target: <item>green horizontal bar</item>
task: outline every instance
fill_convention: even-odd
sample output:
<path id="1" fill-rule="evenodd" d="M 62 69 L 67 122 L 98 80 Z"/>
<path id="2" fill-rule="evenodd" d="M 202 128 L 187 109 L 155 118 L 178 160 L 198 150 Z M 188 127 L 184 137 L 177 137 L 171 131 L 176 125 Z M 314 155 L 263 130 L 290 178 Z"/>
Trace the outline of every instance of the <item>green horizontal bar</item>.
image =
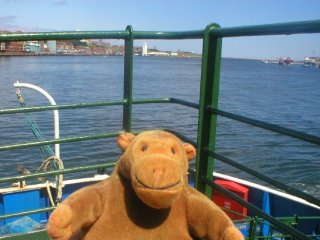
<path id="1" fill-rule="evenodd" d="M 4 109 L 0 110 L 0 115 L 11 114 L 31 112 L 36 112 L 56 110 L 74 109 L 85 108 L 98 107 L 107 106 L 124 105 L 126 102 L 126 100 L 114 100 L 112 101 L 105 101 L 95 102 L 81 103 L 63 104 L 57 105 L 37 106 L 23 107 L 25 108 Z M 198 104 L 193 103 L 178 99 L 174 98 L 152 98 L 148 99 L 134 99 L 133 104 L 157 103 L 174 103 L 183 105 L 195 108 L 198 108 Z"/>
<path id="2" fill-rule="evenodd" d="M 313 220 L 320 219 L 320 216 L 298 216 L 299 220 Z"/>
<path id="3" fill-rule="evenodd" d="M 170 98 L 152 98 L 148 99 L 133 99 L 133 102 L 131 103 L 136 104 L 155 103 L 170 103 Z"/>
<path id="4" fill-rule="evenodd" d="M 198 109 L 199 109 L 199 104 L 194 103 L 187 101 L 175 98 L 170 98 L 170 102 L 173 103 L 182 105 L 193 108 Z"/>
<path id="5" fill-rule="evenodd" d="M 122 105 L 125 104 L 125 100 L 117 100 L 113 101 L 103 101 L 99 102 L 81 103 L 68 104 L 58 105 L 38 106 L 21 108 L 7 109 L 0 110 L 0 115 L 3 114 L 12 114 L 19 113 L 32 112 L 36 112 L 52 110 L 72 109 L 85 108 L 97 107 L 106 106 Z"/>
<path id="6" fill-rule="evenodd" d="M 278 188 L 288 193 L 301 198 L 305 200 L 318 206 L 320 206 L 320 200 L 299 190 L 282 183 L 271 178 L 266 176 L 266 175 L 260 173 L 239 163 L 238 162 L 225 157 L 209 150 L 208 149 L 208 154 L 213 157 L 223 162 L 239 169 L 257 178 L 269 183 Z"/>
<path id="7" fill-rule="evenodd" d="M 39 209 L 27 211 L 17 213 L 2 215 L 0 216 L 0 220 L 1 220 L 14 217 L 24 216 L 34 214 L 45 212 L 53 211 L 56 208 L 54 207 L 49 207 L 45 208 Z"/>
<path id="8" fill-rule="evenodd" d="M 216 37 L 231 37 L 248 36 L 271 35 L 287 34 L 310 33 L 316 33 L 320 32 L 320 20 L 316 20 L 312 21 L 308 21 L 285 23 L 260 25 L 237 27 L 227 27 L 213 30 L 213 35 Z M 26 33 L 18 33 L 0 34 L 0 41 L 22 41 L 45 40 L 59 40 L 82 39 L 125 39 L 129 38 L 129 31 L 68 31 L 66 32 L 48 32 Z M 202 39 L 205 30 L 193 30 L 191 31 L 133 31 L 133 39 Z"/>
<path id="9" fill-rule="evenodd" d="M 299 231 L 295 229 L 290 227 L 282 222 L 267 214 L 263 212 L 263 211 L 252 204 L 248 202 L 241 198 L 237 195 L 216 184 L 211 180 L 205 177 L 202 177 L 201 180 L 210 186 L 216 189 L 229 197 L 233 199 L 256 214 L 269 222 L 278 228 L 282 231 L 289 234 L 298 239 L 303 239 L 310 240 L 312 239 L 308 237 Z"/>
<path id="10" fill-rule="evenodd" d="M 82 167 L 68 168 L 64 168 L 66 169 L 52 171 L 37 173 L 12 177 L 1 178 L 0 181 L 0 183 L 13 182 L 22 181 L 28 179 L 33 179 L 41 177 L 53 176 L 54 175 L 65 174 L 69 173 L 84 172 L 94 170 L 101 168 L 110 168 L 114 167 L 116 163 L 112 162 L 113 163 L 108 163 L 92 165 Z"/>
<path id="11" fill-rule="evenodd" d="M 135 31 L 133 34 L 133 38 L 136 39 L 175 39 L 179 40 L 184 39 L 202 39 L 204 31 L 205 30 L 195 30 L 191 31 L 171 31 L 173 32 L 167 31 Z"/>
<path id="12" fill-rule="evenodd" d="M 20 108 L 8 109 L 4 109 L 0 110 L 0 115 L 8 114 L 12 114 L 30 112 L 36 112 L 56 110 L 74 109 L 85 108 L 98 107 L 107 106 L 124 105 L 126 102 L 126 100 L 116 100 L 112 101 L 91 102 L 87 103 L 79 103 L 65 104 L 57 105 L 37 106 Z M 152 98 L 150 99 L 139 99 L 133 100 L 134 105 L 135 104 L 154 103 L 170 103 L 170 98 Z"/>
<path id="13" fill-rule="evenodd" d="M 220 110 L 214 108 L 210 106 L 208 109 L 211 113 L 241 122 L 254 126 L 264 129 L 268 130 L 285 135 L 298 139 L 309 142 L 315 144 L 320 145 L 320 137 L 315 136 L 313 135 L 298 131 L 288 128 L 280 126 L 275 124 L 271 124 L 266 122 L 257 120 L 227 112 Z"/>
<path id="14" fill-rule="evenodd" d="M 196 149 L 197 147 L 197 143 L 193 141 L 181 133 L 171 129 L 161 129 L 168 132 L 169 132 L 173 134 L 183 141 L 184 142 L 192 144 Z M 189 169 L 189 171 L 193 171 L 196 172 L 192 169 Z"/>
<path id="15" fill-rule="evenodd" d="M 66 143 L 84 141 L 92 140 L 97 139 L 114 137 L 119 135 L 119 132 L 115 133 L 106 133 L 102 134 L 88 135 L 73 137 L 63 138 L 52 140 L 39 141 L 35 141 L 31 142 L 14 144 L 8 145 L 0 146 L 0 151 L 4 151 L 16 149 L 20 149 L 30 147 L 35 147 L 39 146 L 48 145 L 59 143 Z"/>
<path id="16" fill-rule="evenodd" d="M 14 33 L 0 34 L 0 41 L 24 41 L 47 40 L 55 40 L 88 39 L 125 39 L 129 38 L 129 31 L 68 31 L 66 32 L 48 32 L 26 33 Z M 137 31 L 133 31 L 133 39 L 196 39 L 201 39 L 204 31 L 202 30 L 196 30 L 192 31 Z"/>
<path id="17" fill-rule="evenodd" d="M 123 39 L 128 38 L 129 34 L 127 31 L 67 31 L 65 32 L 48 32 L 26 33 L 16 33 L 0 34 L 0 42 L 3 41 L 25 41 L 46 40 L 56 40 L 87 39 Z"/>
<path id="18" fill-rule="evenodd" d="M 288 222 L 292 222 L 296 220 L 297 217 L 298 219 L 298 221 L 303 220 L 315 220 L 319 219 L 320 221 L 320 216 L 300 216 L 292 215 L 294 216 L 282 217 L 277 217 L 275 218 L 281 221 Z M 264 219 L 262 218 L 256 218 L 258 222 L 262 223 L 263 221 L 264 223 Z M 239 221 L 241 221 L 240 219 Z"/>
<path id="19" fill-rule="evenodd" d="M 315 33 L 320 33 L 320 20 L 316 20 L 312 21 L 306 21 L 296 22 L 282 23 L 272 24 L 258 25 L 238 27 L 229 27 L 212 30 L 212 36 L 222 38 L 225 37 L 235 37 L 250 36 L 273 35 L 287 35 L 292 34 Z"/>
<path id="20" fill-rule="evenodd" d="M 47 233 L 46 229 L 41 230 L 28 233 L 16 235 L 11 236 L 7 236 L 0 239 L 2 240 L 50 240 L 50 239 Z"/>

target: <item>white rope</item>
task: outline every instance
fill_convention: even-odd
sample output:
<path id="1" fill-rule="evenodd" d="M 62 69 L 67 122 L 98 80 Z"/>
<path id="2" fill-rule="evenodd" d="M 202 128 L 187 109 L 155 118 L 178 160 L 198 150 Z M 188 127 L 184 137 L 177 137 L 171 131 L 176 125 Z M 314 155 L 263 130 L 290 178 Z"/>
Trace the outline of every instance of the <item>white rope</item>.
<path id="1" fill-rule="evenodd" d="M 55 156 L 51 156 L 46 159 L 45 159 L 41 165 L 38 169 L 37 172 L 44 171 L 46 171 L 53 168 L 52 167 L 52 166 L 55 161 L 58 165 L 58 169 L 60 170 L 65 168 L 64 167 L 62 160 Z M 59 174 L 57 180 L 57 193 L 56 202 L 58 205 L 61 201 L 62 197 L 63 179 L 63 175 L 61 174 Z M 52 206 L 55 206 L 50 189 L 48 182 L 47 180 L 47 190 Z"/>
<path id="2" fill-rule="evenodd" d="M 46 181 L 46 187 L 48 195 L 51 205 L 51 206 L 55 206 L 55 204 L 51 193 L 49 181 Z"/>

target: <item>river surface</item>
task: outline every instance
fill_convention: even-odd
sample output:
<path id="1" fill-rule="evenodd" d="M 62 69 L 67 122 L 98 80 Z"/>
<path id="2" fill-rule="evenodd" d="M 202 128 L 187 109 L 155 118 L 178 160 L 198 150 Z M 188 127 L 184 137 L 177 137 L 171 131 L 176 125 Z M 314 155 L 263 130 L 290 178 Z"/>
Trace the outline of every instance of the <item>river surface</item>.
<path id="1" fill-rule="evenodd" d="M 320 68 L 305 68 L 300 65 L 282 66 L 275 64 L 266 64 L 254 60 L 222 59 L 219 108 L 223 110 L 320 136 Z M 52 56 L 50 57 L 0 57 L 0 108 L 5 109 L 19 107 L 13 85 L 16 80 L 39 85 L 50 93 L 58 104 L 112 100 L 120 100 L 123 94 L 123 57 L 77 56 Z M 320 193 L 320 148 L 316 145 L 300 141 L 219 117 L 218 121 L 217 152 L 280 181 L 319 197 Z M 175 97 L 198 103 L 201 66 L 201 59 L 149 57 L 134 57 L 134 80 L 133 95 L 135 99 L 166 97 Z M 197 123 L 197 110 L 177 105 L 160 104 L 134 105 L 133 110 L 132 126 L 133 130 L 164 128 L 174 129 L 196 141 Z M 60 111 L 60 136 L 65 137 L 86 135 L 120 131 L 122 127 L 122 106 L 113 106 Z M 115 138 L 91 141 L 61 144 L 61 157 L 66 168 L 115 160 L 121 154 L 115 143 Z M 40 166 L 42 159 L 38 148 L 28 148 L 26 149 L 0 152 L 0 169 L 1 177 L 16 175 L 16 167 L 20 164 L 34 171 Z M 23 113 L 14 115 L 0 115 L 0 146 L 35 140 Z M 53 138 L 52 112 L 38 112 L 31 114 L 48 140 Z M 49 104 L 45 98 L 33 90 L 21 89 L 28 106 L 39 106 Z M 218 161 L 214 170 L 250 180 L 254 178 Z"/>

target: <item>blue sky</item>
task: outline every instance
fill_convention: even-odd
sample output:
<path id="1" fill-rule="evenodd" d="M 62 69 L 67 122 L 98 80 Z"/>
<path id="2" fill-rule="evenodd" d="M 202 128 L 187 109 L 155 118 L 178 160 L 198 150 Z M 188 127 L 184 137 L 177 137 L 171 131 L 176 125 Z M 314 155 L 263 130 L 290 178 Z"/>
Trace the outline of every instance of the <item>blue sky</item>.
<path id="1" fill-rule="evenodd" d="M 30 31 L 54 31 L 77 30 L 124 30 L 127 25 L 132 25 L 135 30 L 197 30 L 204 29 L 207 24 L 215 22 L 224 27 L 262 24 L 320 19 L 320 0 L 164 0 L 158 1 L 150 0 L 28 0 L 0 0 L 0 29 Z M 289 56 L 299 60 L 307 56 L 320 56 L 320 34 L 308 35 L 284 36 L 225 39 L 223 43 L 223 56 L 229 57 L 252 58 L 275 58 Z M 181 50 L 197 52 L 201 53 L 202 42 L 198 40 L 186 41 L 147 41 L 150 48 L 155 46 L 161 50 Z M 142 41 L 135 44 L 142 45 Z"/>

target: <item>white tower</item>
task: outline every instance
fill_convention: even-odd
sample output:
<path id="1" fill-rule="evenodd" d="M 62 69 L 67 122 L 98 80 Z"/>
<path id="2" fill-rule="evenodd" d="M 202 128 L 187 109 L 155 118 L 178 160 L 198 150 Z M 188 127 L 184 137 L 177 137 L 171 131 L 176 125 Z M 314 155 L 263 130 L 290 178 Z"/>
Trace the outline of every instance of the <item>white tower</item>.
<path id="1" fill-rule="evenodd" d="M 145 41 L 143 44 L 142 56 L 146 56 L 148 54 L 147 51 L 147 44 Z"/>

